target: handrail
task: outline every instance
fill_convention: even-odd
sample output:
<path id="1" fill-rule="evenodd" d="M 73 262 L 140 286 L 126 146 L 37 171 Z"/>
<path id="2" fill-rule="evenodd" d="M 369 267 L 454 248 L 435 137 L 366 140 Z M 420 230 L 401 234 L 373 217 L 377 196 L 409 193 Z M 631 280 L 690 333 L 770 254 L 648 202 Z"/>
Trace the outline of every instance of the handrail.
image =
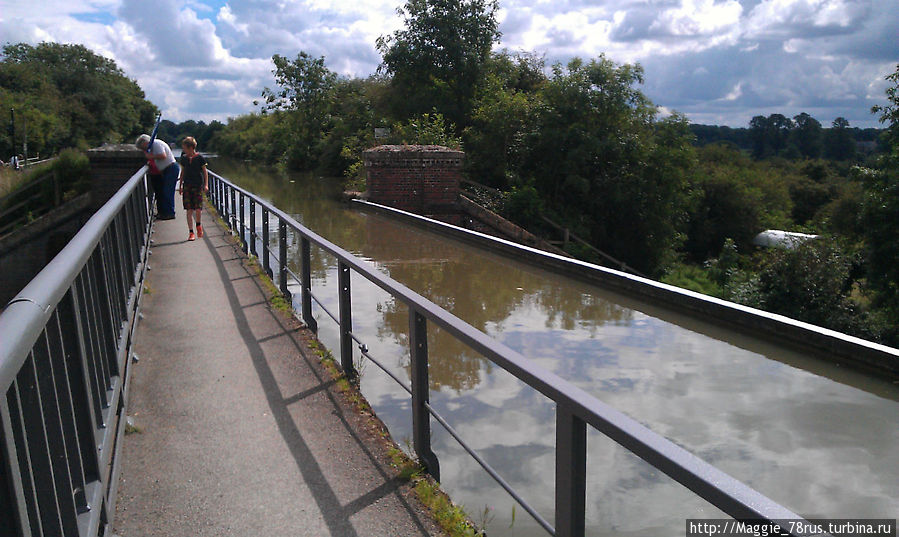
<path id="1" fill-rule="evenodd" d="M 590 425 L 734 518 L 770 521 L 804 520 L 799 516 L 551 372 L 540 367 L 514 350 L 499 342 L 391 278 L 375 270 L 372 266 L 300 224 L 290 215 L 211 171 L 211 198 L 227 223 L 242 238 L 244 251 L 248 253 L 247 230 L 256 252 L 255 218 L 248 224 L 244 219 L 244 204 L 249 203 L 252 215 L 257 205 L 262 208 L 264 224 L 272 214 L 278 219 L 279 243 L 278 269 L 280 290 L 292 300 L 287 284 L 286 232 L 288 227 L 301 238 L 301 275 L 297 280 L 301 285 L 301 319 L 314 330 L 317 323 L 312 316 L 309 251 L 312 244 L 336 258 L 339 266 L 339 315 L 341 367 L 348 376 L 354 375 L 352 352 L 353 337 L 349 275 L 351 269 L 409 307 L 412 392 L 413 448 L 427 470 L 439 480 L 439 465 L 431 449 L 429 415 L 448 426 L 445 420 L 437 415 L 428 403 L 427 321 L 433 322 L 457 339 L 555 402 L 557 406 L 556 457 L 555 528 L 551 527 L 512 491 L 506 488 L 550 534 L 566 537 L 583 535 L 585 530 L 586 464 L 586 426 Z M 262 243 L 263 266 L 268 267 L 270 254 L 267 240 Z M 470 454 L 470 449 L 454 434 Z M 263 230 L 266 237 L 269 231 L 266 226 Z M 362 345 L 363 357 L 368 352 Z"/>
<path id="2" fill-rule="evenodd" d="M 74 535 L 90 537 L 105 534 L 113 518 L 119 465 L 115 455 L 121 439 L 133 335 L 138 319 L 148 252 L 150 222 L 145 175 L 147 168 L 143 167 L 84 225 L 72 240 L 8 305 L 0 316 L 0 477 L 0 525 L 16 535 Z"/>

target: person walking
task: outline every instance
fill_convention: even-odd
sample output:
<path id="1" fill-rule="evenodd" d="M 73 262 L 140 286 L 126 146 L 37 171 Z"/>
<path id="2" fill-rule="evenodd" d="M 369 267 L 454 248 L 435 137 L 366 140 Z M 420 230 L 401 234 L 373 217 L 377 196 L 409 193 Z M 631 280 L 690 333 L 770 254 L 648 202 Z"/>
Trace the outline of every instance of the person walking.
<path id="1" fill-rule="evenodd" d="M 148 161 L 154 162 L 159 172 L 162 176 L 161 197 L 157 219 L 162 220 L 171 220 L 175 218 L 174 194 L 180 170 L 173 153 L 167 144 L 157 139 L 153 141 L 152 147 L 150 147 L 150 135 L 142 134 L 137 138 L 135 145 L 141 150 L 146 152 Z"/>
<path id="2" fill-rule="evenodd" d="M 189 232 L 188 241 L 193 241 L 198 237 L 202 238 L 204 233 L 201 221 L 201 217 L 203 202 L 203 194 L 208 191 L 208 183 L 207 162 L 204 157 L 196 151 L 197 143 L 193 137 L 188 136 L 182 142 L 182 154 L 180 158 L 181 173 L 179 177 L 179 186 L 178 190 L 182 195 L 183 207 L 185 211 Z M 194 220 L 196 224 L 196 235 L 194 231 Z"/>

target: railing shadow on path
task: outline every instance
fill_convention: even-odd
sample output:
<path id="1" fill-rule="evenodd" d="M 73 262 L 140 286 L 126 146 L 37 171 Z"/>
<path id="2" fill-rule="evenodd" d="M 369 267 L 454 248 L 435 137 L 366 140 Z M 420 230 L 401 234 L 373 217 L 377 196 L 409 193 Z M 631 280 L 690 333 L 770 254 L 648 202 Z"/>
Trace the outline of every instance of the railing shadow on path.
<path id="1" fill-rule="evenodd" d="M 116 519 L 116 534 L 125 537 L 153 532 L 207 535 L 279 534 L 355 536 L 380 534 L 424 536 L 440 533 L 414 500 L 407 500 L 408 486 L 395 476 L 375 430 L 332 389 L 335 383 L 303 340 L 309 334 L 298 330 L 300 324 L 270 307 L 266 289 L 236 244 L 216 225 L 204 218 L 206 236 L 193 244 L 180 239 L 184 215 L 180 215 L 174 227 L 159 223 L 152 262 L 151 293 L 136 347 L 142 358 L 135 370 L 133 408 L 136 425 L 145 431 L 125 438 L 120 504 Z M 184 273 L 200 275 L 204 281 L 192 290 L 186 282 Z M 196 316 L 204 317 L 186 330 L 181 329 Z"/>
<path id="2" fill-rule="evenodd" d="M 280 326 L 282 333 L 260 339 L 252 331 L 234 285 L 234 281 L 245 280 L 247 276 L 232 277 L 227 270 L 226 262 L 243 260 L 240 256 L 229 259 L 221 259 L 210 241 L 206 241 L 207 247 L 215 259 L 218 273 L 225 287 L 238 329 L 250 352 L 250 356 L 283 439 L 289 447 L 297 466 L 310 489 L 332 535 L 354 536 L 358 534 L 349 521 L 351 516 L 387 495 L 394 494 L 414 521 L 423 535 L 429 535 L 428 531 L 422 524 L 414 510 L 398 491 L 403 481 L 388 474 L 382 467 L 382 462 L 372 452 L 350 423 L 344 409 L 330 388 L 335 382 L 326 376 L 308 353 L 308 349 L 297 338 L 297 331 L 276 313 L 271 312 L 272 320 Z M 317 393 L 325 394 L 333 412 L 353 442 L 365 455 L 384 481 L 380 486 L 344 505 L 338 499 L 325 474 L 290 412 L 289 407 Z M 284 395 L 266 354 L 260 343 L 277 338 L 287 338 L 306 367 L 315 385 L 302 392 L 288 396 Z M 259 293 L 264 296 L 265 292 L 256 278 L 248 275 Z"/>

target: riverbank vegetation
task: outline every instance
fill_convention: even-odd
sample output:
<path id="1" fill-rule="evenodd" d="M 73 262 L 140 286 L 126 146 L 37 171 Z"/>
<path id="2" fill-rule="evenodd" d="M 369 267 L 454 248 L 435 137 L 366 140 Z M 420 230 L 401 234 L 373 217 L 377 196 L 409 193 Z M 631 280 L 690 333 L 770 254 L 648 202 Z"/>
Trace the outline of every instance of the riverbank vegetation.
<path id="1" fill-rule="evenodd" d="M 378 72 L 366 78 L 341 77 L 328 68 L 326 59 L 301 51 L 294 57 L 273 55 L 274 87 L 261 90 L 256 112 L 220 122 L 162 122 L 159 136 L 170 143 L 193 134 L 205 150 L 242 159 L 344 178 L 355 189 L 365 189 L 361 151 L 380 144 L 437 144 L 465 150 L 467 178 L 499 191 L 490 207 L 529 230 L 550 239 L 561 239 L 560 228 L 581 239 L 563 245 L 574 256 L 602 264 L 599 250 L 652 278 L 896 346 L 899 342 L 899 246 L 893 225 L 899 206 L 896 72 L 888 77 L 887 105 L 873 109 L 887 130 L 854 128 L 842 117 L 825 126 L 808 114 L 755 116 L 745 128 L 692 125 L 678 113 L 664 113 L 639 90 L 645 75 L 640 65 L 619 64 L 604 56 L 548 65 L 538 52 L 493 50 L 499 38 L 496 0 L 408 0 L 401 9 L 404 28 L 376 40 L 382 61 Z M 0 65 L 0 105 L 19 109 L 28 124 L 29 146 L 42 153 L 128 140 L 151 125 L 156 109 L 114 63 L 77 45 L 6 45 Z M 751 243 L 754 236 L 765 229 L 780 229 L 819 236 L 794 249 L 760 249 Z M 0 151 L 12 149 L 9 137 L 0 141 Z"/>
<path id="2" fill-rule="evenodd" d="M 293 59 L 278 55 L 273 58 L 276 87 L 262 90 L 259 112 L 232 119 L 211 138 L 216 151 L 236 157 L 339 176 L 364 189 L 361 151 L 381 143 L 440 144 L 466 151 L 468 178 L 501 191 L 498 211 L 531 231 L 555 239 L 559 236 L 553 222 L 638 271 L 673 284 L 897 346 L 899 245 L 887 223 L 897 197 L 895 178 L 896 140 L 876 129 L 858 129 L 838 117 L 827 128 L 810 114 L 755 116 L 745 129 L 692 124 L 676 113 L 665 115 L 639 89 L 645 75 L 640 65 L 618 64 L 604 56 L 548 66 L 540 54 L 491 49 L 499 38 L 496 1 L 470 0 L 459 2 L 410 0 L 403 6 L 404 28 L 376 41 L 383 60 L 378 73 L 364 79 L 341 77 L 328 69 L 326 59 L 301 52 Z M 752 244 L 753 236 L 769 228 L 816 234 L 819 238 L 792 249 L 760 249 Z M 571 241 L 565 249 L 584 260 L 603 262 L 593 250 Z M 895 90 L 890 90 L 890 105 L 874 111 L 895 130 Z"/>

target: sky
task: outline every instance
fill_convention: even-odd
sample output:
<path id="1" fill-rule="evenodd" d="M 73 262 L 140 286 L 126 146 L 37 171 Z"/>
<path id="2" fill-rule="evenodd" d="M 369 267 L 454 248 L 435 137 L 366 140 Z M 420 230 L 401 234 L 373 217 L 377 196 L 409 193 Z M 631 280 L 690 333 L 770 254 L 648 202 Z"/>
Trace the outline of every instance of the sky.
<path id="1" fill-rule="evenodd" d="M 639 88 L 665 113 L 679 111 L 695 123 L 746 127 L 753 116 L 779 113 L 791 117 L 806 111 L 828 128 L 836 117 L 844 117 L 855 127 L 880 127 L 870 106 L 885 103 L 886 78 L 899 64 L 899 0 L 499 0 L 498 19 L 502 36 L 495 49 L 542 54 L 548 66 L 577 57 L 588 60 L 603 54 L 618 63 L 638 63 L 644 67 L 644 84 Z M 325 59 L 327 67 L 340 75 L 363 78 L 375 73 L 381 58 L 375 46 L 378 37 L 389 35 L 404 25 L 397 10 L 406 0 L 183 0 L 0 0 L 0 42 L 37 44 L 43 41 L 81 44 L 111 59 L 140 85 L 165 118 L 177 122 L 188 120 L 219 121 L 253 112 L 264 87 L 274 87 L 272 54 L 295 58 L 300 51 Z"/>

